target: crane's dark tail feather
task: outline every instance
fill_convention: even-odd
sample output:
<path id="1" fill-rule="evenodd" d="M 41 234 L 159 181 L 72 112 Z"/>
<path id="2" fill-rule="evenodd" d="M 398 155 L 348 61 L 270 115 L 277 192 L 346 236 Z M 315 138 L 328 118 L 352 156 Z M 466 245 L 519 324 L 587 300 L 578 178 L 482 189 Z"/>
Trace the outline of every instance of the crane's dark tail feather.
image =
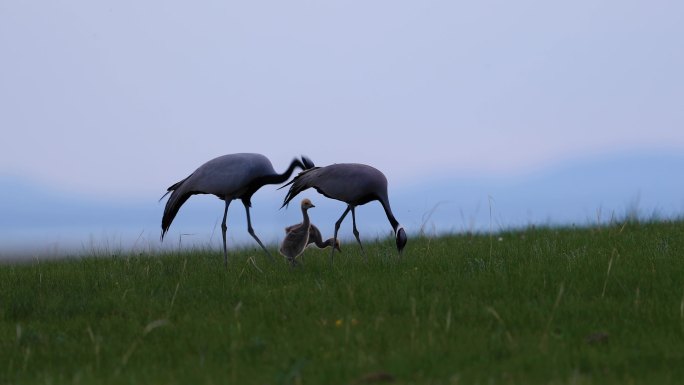
<path id="1" fill-rule="evenodd" d="M 188 199 L 188 198 L 194 194 L 193 192 L 179 193 L 178 191 L 174 191 L 167 202 L 163 215 L 161 227 L 162 227 L 161 240 L 163 239 L 180 208 Z"/>
<path id="2" fill-rule="evenodd" d="M 279 187 L 277 190 L 279 190 L 291 185 L 292 184 L 294 183 L 294 179 L 289 182 Z"/>
<path id="3" fill-rule="evenodd" d="M 161 197 L 160 198 L 158 202 L 162 202 L 160 201 L 169 194 L 172 190 L 170 189 Z"/>
<path id="4" fill-rule="evenodd" d="M 193 175 L 191 175 L 169 187 L 164 195 L 160 198 L 160 202 L 168 193 L 172 193 L 168 200 L 165 207 L 162 219 L 162 226 L 161 241 L 164 237 L 180 208 L 194 192 L 183 191 L 182 186 L 185 181 Z"/>
<path id="5" fill-rule="evenodd" d="M 301 172 L 291 181 L 279 188 L 282 188 L 291 185 L 281 207 L 281 209 L 289 204 L 292 199 L 301 192 L 313 186 L 314 179 L 311 172 L 320 168 L 318 167 L 315 167 L 308 169 Z"/>
<path id="6" fill-rule="evenodd" d="M 167 192 L 159 199 L 159 202 L 170 193 L 173 191 L 177 190 L 185 181 L 193 175 L 194 174 L 190 174 L 189 176 L 178 182 L 167 188 Z"/>

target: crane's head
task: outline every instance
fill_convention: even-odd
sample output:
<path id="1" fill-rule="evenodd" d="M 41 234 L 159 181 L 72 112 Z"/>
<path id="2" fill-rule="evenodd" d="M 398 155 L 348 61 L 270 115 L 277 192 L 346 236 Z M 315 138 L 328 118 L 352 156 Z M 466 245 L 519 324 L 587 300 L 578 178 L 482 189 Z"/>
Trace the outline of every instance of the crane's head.
<path id="1" fill-rule="evenodd" d="M 401 254 L 407 242 L 407 238 L 406 233 L 404 229 L 401 225 L 399 225 L 396 230 L 395 234 L 396 238 L 396 243 L 399 254 Z"/>
<path id="2" fill-rule="evenodd" d="M 336 238 L 335 243 L 333 247 L 340 252 L 342 252 L 341 248 L 341 244 L 339 239 L 337 239 Z"/>
<path id="3" fill-rule="evenodd" d="M 302 165 L 304 166 L 303 169 L 310 169 L 314 167 L 315 167 L 315 165 L 311 160 L 311 159 L 304 155 L 302 155 L 301 158 Z"/>
<path id="4" fill-rule="evenodd" d="M 315 207 L 311 201 L 307 198 L 306 198 L 301 201 L 301 208 L 304 210 Z"/>

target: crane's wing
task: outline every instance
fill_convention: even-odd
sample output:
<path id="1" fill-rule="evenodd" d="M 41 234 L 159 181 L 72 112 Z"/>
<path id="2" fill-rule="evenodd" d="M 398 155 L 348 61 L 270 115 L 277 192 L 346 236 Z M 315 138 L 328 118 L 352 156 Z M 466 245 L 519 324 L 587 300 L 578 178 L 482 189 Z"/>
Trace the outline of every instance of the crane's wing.
<path id="1" fill-rule="evenodd" d="M 281 208 L 285 206 L 301 192 L 312 187 L 319 193 L 329 198 L 339 200 L 351 204 L 363 204 L 374 198 L 383 196 L 387 194 L 387 180 L 381 172 L 371 166 L 360 164 L 346 163 L 348 164 L 335 164 L 323 167 L 316 167 L 301 172 L 290 182 L 282 187 L 290 186 Z"/>
<path id="2" fill-rule="evenodd" d="M 285 232 L 286 234 L 289 233 L 294 230 L 301 226 L 301 223 L 297 224 L 296 224 L 288 226 L 285 228 Z"/>

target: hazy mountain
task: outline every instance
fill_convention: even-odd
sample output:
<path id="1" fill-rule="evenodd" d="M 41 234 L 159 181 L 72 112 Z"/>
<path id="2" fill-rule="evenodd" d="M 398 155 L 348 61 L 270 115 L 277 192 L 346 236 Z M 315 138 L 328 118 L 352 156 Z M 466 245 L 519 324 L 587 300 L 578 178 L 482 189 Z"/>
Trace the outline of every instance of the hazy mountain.
<path id="1" fill-rule="evenodd" d="M 450 178 L 439 179 L 432 177 L 396 193 L 399 199 L 408 204 L 410 200 L 421 202 L 424 213 L 439 203 L 431 218 L 443 228 L 451 223 L 455 231 L 471 227 L 478 229 L 488 228 L 491 208 L 494 228 L 532 224 L 574 224 L 584 225 L 597 220 L 609 220 L 611 215 L 621 218 L 627 215 L 670 217 L 684 214 L 684 178 L 680 177 L 684 170 L 684 155 L 672 154 L 623 154 L 615 156 L 608 156 L 556 165 L 530 174 L 501 178 L 488 177 Z"/>
<path id="2" fill-rule="evenodd" d="M 622 154 L 554 165 L 533 173 L 508 177 L 439 175 L 439 170 L 425 170 L 425 178 L 410 185 L 396 186 L 390 182 L 390 196 L 395 214 L 411 235 L 423 230 L 429 233 L 455 231 L 485 231 L 532 224 L 585 224 L 628 215 L 675 217 L 684 213 L 684 154 Z M 19 250 L 58 253 L 67 251 L 138 247 L 147 248 L 161 248 L 159 241 L 160 220 L 165 201 L 158 202 L 158 197 L 146 197 L 134 202 L 113 202 L 86 195 L 75 196 L 37 182 L 15 177 L 0 177 L 0 257 L 11 255 Z M 164 244 L 168 247 L 176 247 L 179 243 L 220 246 L 220 223 L 224 204 L 213 196 L 197 196 L 190 199 L 179 213 Z M 253 196 L 252 218 L 255 229 L 264 242 L 275 243 L 282 237 L 282 227 L 302 220 L 297 203 L 286 209 L 279 209 L 285 192 L 268 185 Z M 346 206 L 340 202 L 329 200 L 310 190 L 300 195 L 312 199 L 317 207 L 310 212 L 312 219 L 322 230 L 326 237 L 331 235 L 334 223 Z M 357 210 L 358 225 L 364 239 L 390 234 L 391 229 L 379 204 L 371 204 Z M 234 201 L 229 212 L 229 243 L 254 244 L 246 231 L 244 209 L 241 202 Z M 351 238 L 351 218 L 343 224 L 340 234 L 345 239 Z"/>

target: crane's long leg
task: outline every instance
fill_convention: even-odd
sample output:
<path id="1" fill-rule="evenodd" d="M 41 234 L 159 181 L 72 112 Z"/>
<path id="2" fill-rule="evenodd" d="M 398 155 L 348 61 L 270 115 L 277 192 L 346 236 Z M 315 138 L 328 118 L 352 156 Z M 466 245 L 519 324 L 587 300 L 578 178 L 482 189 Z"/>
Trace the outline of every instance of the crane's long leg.
<path id="1" fill-rule="evenodd" d="M 352 207 L 353 206 L 349 205 L 348 206 L 341 216 L 335 224 L 333 241 L 333 245 L 336 244 L 338 231 L 340 227 L 342 222 L 346 216 L 352 208 Z M 331 251 L 330 260 L 331 266 L 333 263 L 333 256 L 335 248 L 333 247 Z"/>
<path id="2" fill-rule="evenodd" d="M 255 233 L 252 227 L 250 213 L 249 202 L 247 202 L 243 200 L 243 203 L 245 207 L 249 234 L 253 237 L 266 253 L 271 260 L 271 261 L 275 263 L 275 259 L 273 257 L 265 247 Z"/>
<path id="3" fill-rule="evenodd" d="M 355 207 L 352 207 L 351 209 L 353 224 L 353 233 L 360 247 L 365 260 L 367 261 L 367 256 L 364 249 L 359 237 L 359 231 L 357 230 L 355 216 Z"/>
<path id="4" fill-rule="evenodd" d="M 225 206 L 222 224 L 221 226 L 222 232 L 223 245 L 224 257 L 224 264 L 227 269 L 228 259 L 227 252 L 226 235 L 227 227 L 226 223 L 228 210 L 231 200 L 227 197 L 225 200 Z"/>

